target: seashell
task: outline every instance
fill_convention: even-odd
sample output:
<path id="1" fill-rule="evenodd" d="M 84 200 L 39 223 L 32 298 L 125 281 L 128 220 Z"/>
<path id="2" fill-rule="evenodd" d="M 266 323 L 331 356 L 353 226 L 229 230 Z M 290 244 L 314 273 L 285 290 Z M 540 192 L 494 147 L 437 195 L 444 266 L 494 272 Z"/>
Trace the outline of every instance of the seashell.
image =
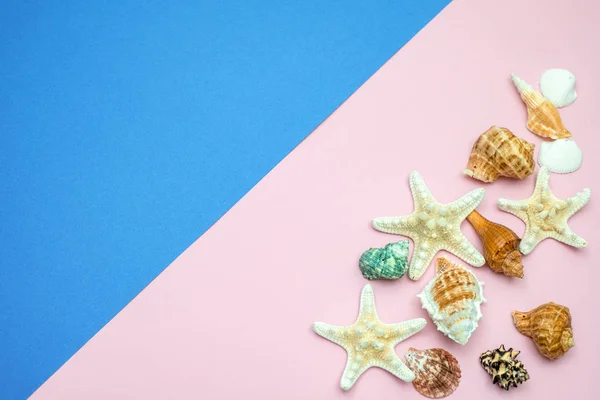
<path id="1" fill-rule="evenodd" d="M 415 378 L 412 382 L 416 390 L 421 394 L 429 398 L 438 399 L 446 397 L 453 393 L 457 388 L 460 382 L 461 376 L 461 370 L 458 361 L 452 354 L 445 350 L 440 348 L 436 348 L 424 350 L 420 350 L 410 347 L 405 355 L 407 366 L 413 371 Z"/>
<path id="2" fill-rule="evenodd" d="M 565 69 L 549 69 L 542 74 L 540 81 L 540 90 L 544 97 L 550 101 L 555 106 L 559 108 L 567 106 L 573 103 L 577 97 L 577 93 L 575 89 L 576 80 L 574 75 L 569 71 Z"/>
<path id="3" fill-rule="evenodd" d="M 513 321 L 518 331 L 526 336 L 532 338 L 540 354 L 548 358 L 553 360 L 558 358 L 565 354 L 574 344 L 571 322 L 572 322 L 569 308 L 552 302 L 548 302 L 528 312 L 512 311 Z"/>
<path id="4" fill-rule="evenodd" d="M 409 240 L 402 240 L 397 242 L 388 244 L 382 248 L 371 248 L 363 253 L 359 261 L 359 267 L 364 277 L 369 280 L 378 279 L 397 279 L 401 277 L 406 273 L 408 266 Z"/>
<path id="5" fill-rule="evenodd" d="M 436 276 L 429 282 L 418 296 L 421 300 L 422 308 L 426 309 L 439 331 L 458 343 L 464 345 L 477 327 L 482 315 L 480 308 L 481 303 L 486 301 L 483 295 L 483 282 L 479 282 L 473 273 L 461 265 L 452 263 L 446 257 L 441 257 L 436 260 Z"/>
<path id="6" fill-rule="evenodd" d="M 544 140 L 541 144 L 538 156 L 538 162 L 541 166 L 545 166 L 550 172 L 559 173 L 570 173 L 579 169 L 582 164 L 582 152 L 576 143 L 572 138 L 567 138 L 548 142 Z"/>
<path id="7" fill-rule="evenodd" d="M 555 106 L 540 93 L 534 89 L 524 81 L 512 73 L 511 78 L 527 107 L 528 113 L 528 117 L 527 128 L 533 133 L 545 138 L 557 139 L 571 137 L 571 133 L 564 127 L 559 113 Z"/>
<path id="8" fill-rule="evenodd" d="M 495 384 L 508 391 L 511 386 L 516 387 L 529 379 L 529 375 L 523 364 L 515 358 L 520 354 L 520 351 L 515 351 L 510 347 L 507 351 L 502 344 L 499 348 L 493 350 L 489 350 L 481 354 L 480 359 L 480 363 L 485 370 L 492 378 L 492 383 Z"/>
<path id="9" fill-rule="evenodd" d="M 532 174 L 535 168 L 533 156 L 535 145 L 515 136 L 509 129 L 493 126 L 476 140 L 472 148 L 467 167 L 463 172 L 466 175 L 484 182 L 494 182 L 501 176 L 517 179 L 522 179 Z"/>
<path id="10" fill-rule="evenodd" d="M 523 278 L 523 273 L 522 254 L 519 249 L 521 239 L 511 230 L 503 225 L 492 222 L 488 220 L 475 210 L 466 217 L 471 224 L 479 236 L 482 242 L 484 251 L 483 254 L 487 263 L 493 271 L 509 276 L 514 277 Z"/>

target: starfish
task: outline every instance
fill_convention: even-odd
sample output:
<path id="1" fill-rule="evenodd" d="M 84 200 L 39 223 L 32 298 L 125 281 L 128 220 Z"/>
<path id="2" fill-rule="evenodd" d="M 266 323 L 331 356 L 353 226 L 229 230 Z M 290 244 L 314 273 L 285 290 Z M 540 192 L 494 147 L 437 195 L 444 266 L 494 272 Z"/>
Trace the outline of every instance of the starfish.
<path id="1" fill-rule="evenodd" d="M 372 222 L 373 227 L 378 231 L 411 237 L 414 243 L 413 255 L 409 267 L 409 278 L 416 281 L 422 276 L 437 252 L 441 250 L 445 250 L 459 257 L 468 263 L 476 267 L 483 266 L 485 262 L 484 258 L 461 232 L 460 227 L 465 218 L 480 204 L 484 197 L 486 191 L 482 188 L 474 190 L 455 201 L 449 204 L 442 204 L 436 201 L 418 173 L 413 170 L 409 180 L 414 203 L 414 212 L 408 216 L 375 218 Z"/>
<path id="2" fill-rule="evenodd" d="M 543 239 L 551 238 L 577 248 L 587 247 L 587 242 L 570 229 L 567 222 L 570 217 L 586 205 L 592 193 L 588 188 L 565 200 L 558 200 L 549 189 L 549 173 L 546 167 L 541 167 L 538 173 L 534 190 L 531 196 L 525 200 L 508 200 L 501 197 L 498 201 L 498 206 L 501 210 L 511 213 L 525 222 L 526 230 L 520 244 L 520 251 L 525 255 L 530 253 Z"/>
<path id="3" fill-rule="evenodd" d="M 407 382 L 411 382 L 415 377 L 414 373 L 400 360 L 394 349 L 397 344 L 423 329 L 426 324 L 426 319 L 418 318 L 394 324 L 384 324 L 379 319 L 375 307 L 374 293 L 371 285 L 367 284 L 363 288 L 361 296 L 359 316 L 354 324 L 349 326 L 336 326 L 317 321 L 313 325 L 313 330 L 319 335 L 344 348 L 347 353 L 347 363 L 341 379 L 340 387 L 346 391 L 350 389 L 361 375 L 368 369 L 372 367 L 379 367 Z"/>

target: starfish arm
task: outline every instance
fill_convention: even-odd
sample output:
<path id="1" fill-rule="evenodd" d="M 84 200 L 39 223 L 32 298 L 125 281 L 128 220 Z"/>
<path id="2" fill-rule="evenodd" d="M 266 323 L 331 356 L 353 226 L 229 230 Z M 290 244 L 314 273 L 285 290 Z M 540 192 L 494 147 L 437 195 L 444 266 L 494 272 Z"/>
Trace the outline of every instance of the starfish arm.
<path id="1" fill-rule="evenodd" d="M 511 200 L 500 198 L 497 202 L 498 208 L 503 211 L 510 213 L 516 216 L 522 220 L 526 222 L 527 220 L 527 215 L 525 210 L 527 209 L 527 205 L 524 200 Z"/>
<path id="2" fill-rule="evenodd" d="M 370 366 L 363 363 L 357 360 L 357 356 L 350 352 L 349 352 L 345 368 L 342 375 L 340 383 L 340 387 L 345 391 L 347 391 L 351 389 L 358 379 Z"/>
<path id="3" fill-rule="evenodd" d="M 424 181 L 420 175 L 417 171 L 413 171 L 410 175 L 409 182 L 415 208 L 419 205 L 427 202 L 433 199 L 433 197 L 430 191 Z"/>
<path id="4" fill-rule="evenodd" d="M 482 201 L 485 195 L 485 189 L 480 188 L 470 192 L 463 196 L 459 199 L 453 202 L 448 205 L 450 212 L 456 213 L 457 216 L 461 221 L 467 217 Z"/>
<path id="5" fill-rule="evenodd" d="M 375 306 L 375 299 L 373 290 L 371 284 L 366 284 L 362 290 L 360 304 L 359 319 L 365 317 L 373 318 L 378 320 L 378 317 Z"/>
<path id="6" fill-rule="evenodd" d="M 451 242 L 448 246 L 441 248 L 451 253 L 460 258 L 469 264 L 475 267 L 480 267 L 485 264 L 485 260 L 483 256 L 462 233 L 459 228 L 454 235 L 457 241 Z"/>
<path id="7" fill-rule="evenodd" d="M 545 192 L 549 192 L 549 183 L 550 175 L 546 167 L 544 166 L 540 168 L 537 176 L 535 185 L 532 197 L 540 196 L 544 197 L 542 194 Z"/>
<path id="8" fill-rule="evenodd" d="M 401 360 L 395 353 L 389 357 L 382 361 L 379 367 L 389 372 L 400 379 L 406 382 L 412 382 L 415 378 L 414 374 Z"/>
<path id="9" fill-rule="evenodd" d="M 527 255 L 541 242 L 551 236 L 544 232 L 534 232 L 534 230 L 529 223 L 527 224 L 525 234 L 524 234 L 519 246 L 519 249 L 523 255 Z"/>
<path id="10" fill-rule="evenodd" d="M 411 231 L 411 225 L 415 223 L 415 217 L 412 215 L 408 216 L 390 217 L 380 217 L 373 219 L 372 224 L 373 228 L 381 232 L 395 234 L 410 237 Z"/>
<path id="11" fill-rule="evenodd" d="M 417 318 L 409 320 L 400 323 L 385 325 L 392 330 L 391 336 L 393 339 L 394 346 L 411 336 L 419 332 L 425 327 L 427 323 L 424 318 Z"/>
<path id="12" fill-rule="evenodd" d="M 578 248 L 583 248 L 587 246 L 587 242 L 585 239 L 578 235 L 569 228 L 568 227 L 561 233 L 557 232 L 550 236 L 557 240 L 568 245 Z"/>
<path id="13" fill-rule="evenodd" d="M 566 218 L 568 219 L 587 204 L 591 196 L 591 190 L 587 188 L 580 192 L 574 196 L 567 199 L 566 202 L 567 209 Z"/>
<path id="14" fill-rule="evenodd" d="M 348 351 L 345 345 L 352 330 L 352 326 L 340 326 L 332 325 L 322 322 L 314 322 L 313 325 L 313 329 L 315 333 L 324 338 L 342 347 Z"/>
<path id="15" fill-rule="evenodd" d="M 420 279 L 438 251 L 439 251 L 439 247 L 429 245 L 418 238 L 414 239 L 414 248 L 408 271 L 408 275 L 411 280 L 416 280 Z"/>

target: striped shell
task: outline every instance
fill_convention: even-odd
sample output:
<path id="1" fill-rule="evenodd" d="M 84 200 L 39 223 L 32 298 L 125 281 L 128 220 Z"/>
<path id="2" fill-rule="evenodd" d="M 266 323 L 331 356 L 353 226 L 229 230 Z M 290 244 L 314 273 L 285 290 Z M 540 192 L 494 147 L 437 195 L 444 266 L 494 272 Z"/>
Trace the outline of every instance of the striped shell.
<path id="1" fill-rule="evenodd" d="M 446 397 L 453 393 L 459 385 L 461 377 L 461 370 L 458 361 L 454 356 L 444 349 L 438 348 L 424 350 L 420 350 L 410 347 L 405 355 L 407 366 L 414 372 L 415 378 L 412 382 L 416 390 L 421 394 L 429 398 L 438 399 Z"/>
<path id="2" fill-rule="evenodd" d="M 509 129 L 493 126 L 477 139 L 473 145 L 467 166 L 463 173 L 475 179 L 485 182 L 494 182 L 501 176 L 516 179 L 522 179 L 532 174 L 535 168 L 535 164 L 533 156 L 535 145 L 515 136 Z"/>
<path id="3" fill-rule="evenodd" d="M 451 339 L 460 344 L 465 345 L 477 326 L 482 316 L 480 305 L 486 301 L 483 295 L 483 282 L 479 282 L 473 273 L 461 265 L 452 263 L 446 257 L 441 257 L 436 260 L 436 275 L 418 296 L 421 300 L 423 308 L 427 310 L 432 320 L 440 331 Z"/>
<path id="4" fill-rule="evenodd" d="M 544 138 L 558 139 L 572 137 L 571 133 L 564 127 L 559 113 L 556 107 L 540 93 L 534 89 L 524 81 L 512 73 L 511 78 L 519 93 L 523 102 L 527 105 L 528 117 L 527 128 L 533 133 Z"/>
<path id="5" fill-rule="evenodd" d="M 565 354 L 574 344 L 572 328 L 571 324 L 572 322 L 569 308 L 552 302 L 548 302 L 528 312 L 513 311 L 512 315 L 514 324 L 519 332 L 533 339 L 538 351 L 544 356 L 553 360 L 558 358 Z"/>

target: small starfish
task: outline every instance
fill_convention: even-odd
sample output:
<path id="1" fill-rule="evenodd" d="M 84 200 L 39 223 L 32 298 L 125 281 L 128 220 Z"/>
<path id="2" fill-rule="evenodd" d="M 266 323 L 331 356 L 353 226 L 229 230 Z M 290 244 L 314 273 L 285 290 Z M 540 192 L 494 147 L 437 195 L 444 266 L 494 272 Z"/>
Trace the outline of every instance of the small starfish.
<path id="1" fill-rule="evenodd" d="M 413 255 L 409 267 L 409 278 L 416 281 L 422 276 L 437 252 L 441 250 L 445 250 L 461 258 L 468 263 L 476 267 L 483 266 L 485 262 L 484 258 L 461 232 L 460 227 L 465 218 L 480 204 L 484 197 L 486 191 L 482 188 L 474 190 L 457 200 L 449 204 L 441 204 L 435 200 L 419 174 L 414 170 L 410 176 L 410 186 L 414 203 L 414 212 L 408 216 L 375 218 L 372 222 L 373 227 L 377 230 L 388 233 L 396 234 L 410 237 L 414 243 Z"/>
<path id="2" fill-rule="evenodd" d="M 587 188 L 566 200 L 558 200 L 549 189 L 549 180 L 550 176 L 546 167 L 541 167 L 538 173 L 533 193 L 527 200 L 509 200 L 502 198 L 498 200 L 498 206 L 501 210 L 511 213 L 525 222 L 526 230 L 520 245 L 520 251 L 525 255 L 530 253 L 543 239 L 551 238 L 577 248 L 587 247 L 587 242 L 570 229 L 567 222 L 570 217 L 582 208 L 590 199 L 591 191 Z"/>
<path id="3" fill-rule="evenodd" d="M 425 319 L 419 318 L 395 324 L 386 324 L 381 322 L 378 317 L 375 306 L 374 294 L 371 285 L 367 284 L 362 290 L 359 315 L 355 323 L 349 326 L 336 326 L 317 321 L 313 325 L 313 330 L 319 335 L 337 344 L 345 349 L 348 355 L 345 369 L 342 376 L 340 385 L 343 390 L 349 390 L 363 373 L 371 367 L 379 367 L 407 382 L 411 382 L 415 377 L 414 373 L 400 360 L 394 349 L 397 344 L 423 329 L 427 323 Z"/>

